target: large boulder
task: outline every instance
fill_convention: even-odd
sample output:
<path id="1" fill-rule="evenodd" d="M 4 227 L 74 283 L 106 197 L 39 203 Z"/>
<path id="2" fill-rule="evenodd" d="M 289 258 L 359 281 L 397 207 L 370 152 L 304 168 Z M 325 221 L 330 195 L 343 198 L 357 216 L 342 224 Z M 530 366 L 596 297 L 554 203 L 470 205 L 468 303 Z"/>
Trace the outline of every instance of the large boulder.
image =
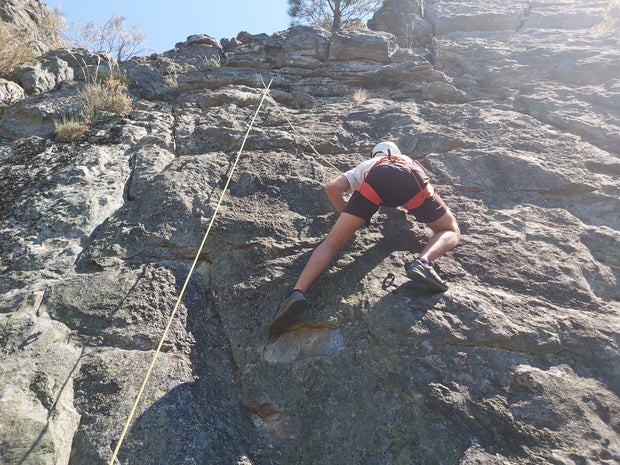
<path id="1" fill-rule="evenodd" d="M 334 32 L 331 41 L 329 51 L 329 59 L 341 61 L 360 60 L 375 61 L 389 64 L 391 55 L 396 51 L 397 46 L 393 35 L 389 33 L 378 32 L 352 31 Z"/>
<path id="2" fill-rule="evenodd" d="M 96 53 L 80 48 L 61 48 L 46 53 L 36 58 L 36 60 L 18 65 L 11 73 L 10 78 L 20 84 L 28 95 L 51 91 L 60 83 L 78 80 L 94 83 L 101 79 L 101 76 L 108 76 L 115 70 L 110 55 L 104 52 Z"/>
<path id="3" fill-rule="evenodd" d="M 373 14 L 373 16 L 368 22 L 368 26 L 371 30 L 390 32 L 396 36 L 399 46 L 410 48 L 422 47 L 431 48 L 433 36 L 433 28 L 430 22 L 423 18 L 422 9 L 421 5 L 417 2 L 412 2 L 408 0 L 385 0 L 381 8 Z"/>
<path id="4" fill-rule="evenodd" d="M 530 0 L 514 0 L 510 2 L 500 2 L 493 0 L 483 2 L 450 0 L 442 1 L 435 0 L 425 3 L 424 16 L 432 23 L 435 36 L 440 36 L 461 31 L 491 31 L 506 30 L 515 31 L 521 26 L 523 19 L 530 11 Z"/>
<path id="5" fill-rule="evenodd" d="M 82 102 L 75 88 L 69 87 L 58 90 L 51 95 L 41 94 L 26 98 L 11 106 L 6 110 L 0 122 L 0 138 L 15 139 L 32 136 L 50 138 L 55 135 L 57 125 L 72 120 L 79 120 L 82 107 Z"/>
<path id="6" fill-rule="evenodd" d="M 277 67 L 316 68 L 320 67 L 322 62 L 328 59 L 330 44 L 331 34 L 323 28 L 313 28 L 305 26 L 297 26 L 290 29 L 284 33 L 285 37 L 282 47 L 282 51 L 278 58 Z"/>
<path id="7" fill-rule="evenodd" d="M 4 110 L 4 109 L 21 100 L 25 98 L 25 94 L 24 89 L 15 82 L 0 78 L 0 116 Z"/>

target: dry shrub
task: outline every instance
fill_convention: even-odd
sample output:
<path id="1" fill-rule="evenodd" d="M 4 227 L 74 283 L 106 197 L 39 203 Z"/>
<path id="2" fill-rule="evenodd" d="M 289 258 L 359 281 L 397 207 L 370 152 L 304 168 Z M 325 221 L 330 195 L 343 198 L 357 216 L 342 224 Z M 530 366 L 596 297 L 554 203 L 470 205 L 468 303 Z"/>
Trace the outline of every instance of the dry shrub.
<path id="1" fill-rule="evenodd" d="M 17 65 L 34 60 L 38 55 L 44 51 L 32 46 L 33 42 L 40 41 L 46 49 L 53 48 L 58 48 L 64 46 L 61 36 L 62 32 L 66 27 L 65 21 L 63 15 L 58 7 L 50 11 L 44 4 L 44 13 L 40 20 L 36 25 L 37 29 L 34 33 L 17 24 L 0 21 L 0 77 L 7 77 Z"/>
<path id="2" fill-rule="evenodd" d="M 110 76 L 102 81 L 91 82 L 87 84 L 86 88 L 79 92 L 83 102 L 85 112 L 88 118 L 92 118 L 98 111 L 108 111 L 117 113 L 122 115 L 126 115 L 130 113 L 132 108 L 132 100 L 127 94 L 127 83 L 119 76 Z"/>
<path id="3" fill-rule="evenodd" d="M 80 119 L 72 118 L 55 123 L 56 127 L 56 140 L 60 142 L 71 142 L 80 139 L 90 128 L 91 122 L 99 111 L 106 111 L 124 115 L 129 114 L 132 108 L 132 100 L 126 93 L 128 85 L 126 79 L 120 75 L 111 75 L 101 80 L 94 78 L 87 83 L 85 88 L 79 92 L 82 102 L 82 110 L 80 113 Z"/>
<path id="4" fill-rule="evenodd" d="M 30 39 L 26 31 L 10 23 L 5 23 L 0 20 L 0 77 L 7 77 L 16 65 L 33 60 L 36 56 L 36 52 L 30 45 Z"/>
<path id="5" fill-rule="evenodd" d="M 47 41 L 50 47 L 55 48 L 60 48 L 66 46 L 61 36 L 64 36 L 64 32 L 67 28 L 66 20 L 59 6 L 56 6 L 52 11 L 44 4 L 45 13 L 38 25 L 39 29 L 39 34 L 47 38 Z"/>
<path id="6" fill-rule="evenodd" d="M 73 119 L 69 119 L 58 122 L 55 121 L 56 133 L 56 141 L 61 142 L 72 142 L 80 139 L 89 130 L 90 126 L 87 121 L 80 121 Z"/>
<path id="7" fill-rule="evenodd" d="M 140 46 L 146 41 L 146 36 L 138 26 L 134 24 L 130 28 L 126 28 L 123 24 L 126 18 L 122 15 L 115 12 L 107 22 L 103 23 L 99 23 L 89 22 L 85 24 L 74 26 L 71 35 L 75 38 L 68 38 L 73 45 L 95 51 L 102 51 L 110 53 L 118 61 L 124 61 L 147 50 Z"/>
<path id="8" fill-rule="evenodd" d="M 367 100 L 368 96 L 368 94 L 366 90 L 362 89 L 358 89 L 353 95 L 352 100 L 353 105 L 355 106 L 359 105 L 363 103 Z"/>

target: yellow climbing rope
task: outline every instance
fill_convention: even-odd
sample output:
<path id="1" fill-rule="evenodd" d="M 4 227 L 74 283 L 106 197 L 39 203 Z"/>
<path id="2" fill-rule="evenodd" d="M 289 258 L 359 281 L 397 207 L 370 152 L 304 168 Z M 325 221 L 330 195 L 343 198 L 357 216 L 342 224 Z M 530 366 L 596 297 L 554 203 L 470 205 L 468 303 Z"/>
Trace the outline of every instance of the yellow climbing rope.
<path id="1" fill-rule="evenodd" d="M 151 362 L 122 432 L 108 465 L 113 465 L 129 428 L 138 405 L 142 397 L 146 385 L 149 379 L 162 346 L 166 338 L 174 318 L 190 279 L 199 259 L 219 209 L 243 150 L 249 134 L 253 127 L 256 118 L 263 104 L 265 98 L 268 94 L 273 79 L 266 86 L 256 110 L 252 118 L 234 162 L 232 166 L 228 177 L 201 243 L 184 284 L 154 354 Z"/>
<path id="2" fill-rule="evenodd" d="M 342 175 L 342 171 L 340 170 L 316 150 L 312 143 L 302 134 L 295 128 L 291 121 L 283 112 L 278 104 L 269 91 L 273 78 L 267 85 L 263 80 L 264 90 L 256 110 L 251 120 L 226 182 L 207 228 L 186 279 L 173 309 L 152 359 L 146 374 L 135 400 L 108 465 L 113 465 L 131 424 L 134 416 L 154 367 L 159 354 L 167 336 L 174 318 L 203 249 L 224 197 L 227 191 L 234 172 L 237 166 L 249 135 L 254 125 L 255 120 L 261 108 L 266 97 L 268 96 L 275 106 L 282 118 L 287 122 L 294 134 L 303 139 L 316 155 L 337 172 Z"/>

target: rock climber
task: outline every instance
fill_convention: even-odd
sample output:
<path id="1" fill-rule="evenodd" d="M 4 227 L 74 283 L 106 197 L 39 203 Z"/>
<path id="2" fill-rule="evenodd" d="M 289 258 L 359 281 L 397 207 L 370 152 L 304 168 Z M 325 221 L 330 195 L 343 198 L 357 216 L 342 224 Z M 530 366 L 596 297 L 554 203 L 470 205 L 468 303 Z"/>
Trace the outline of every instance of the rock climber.
<path id="1" fill-rule="evenodd" d="M 335 254 L 354 234 L 356 230 L 368 222 L 381 205 L 392 207 L 402 206 L 420 222 L 430 228 L 433 234 L 419 255 L 406 270 L 407 276 L 415 282 L 423 284 L 429 291 L 440 292 L 447 290 L 448 286 L 433 269 L 433 261 L 454 247 L 459 240 L 460 232 L 456 219 L 430 183 L 423 166 L 402 154 L 395 143 L 387 141 L 378 144 L 373 148 L 370 159 L 330 181 L 325 187 L 327 196 L 339 214 L 337 221 L 326 237 L 314 251 L 293 288 L 283 300 L 270 327 L 270 336 L 278 336 L 298 321 L 299 316 L 307 306 L 305 294 L 311 285 L 327 267 Z M 342 193 L 352 193 L 347 203 Z"/>

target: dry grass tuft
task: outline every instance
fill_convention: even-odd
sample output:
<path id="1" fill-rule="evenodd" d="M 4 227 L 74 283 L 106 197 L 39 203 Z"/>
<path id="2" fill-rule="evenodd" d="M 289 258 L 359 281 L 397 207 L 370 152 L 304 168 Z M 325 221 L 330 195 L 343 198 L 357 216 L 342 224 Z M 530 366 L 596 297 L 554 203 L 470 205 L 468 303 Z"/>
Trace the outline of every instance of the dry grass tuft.
<path id="1" fill-rule="evenodd" d="M 110 76 L 102 81 L 98 81 L 87 84 L 86 88 L 80 91 L 80 95 L 82 99 L 86 116 L 91 119 L 98 111 L 111 111 L 123 115 L 127 115 L 131 112 L 132 106 L 132 100 L 127 94 L 127 82 L 120 77 Z"/>
<path id="2" fill-rule="evenodd" d="M 368 94 L 366 90 L 362 89 L 358 89 L 353 95 L 352 100 L 353 106 L 357 106 L 365 102 L 368 98 Z"/>
<path id="3" fill-rule="evenodd" d="M 56 134 L 56 141 L 61 142 L 73 142 L 82 138 L 90 128 L 89 121 L 80 121 L 70 118 L 70 119 L 57 122 L 55 120 Z"/>
<path id="4" fill-rule="evenodd" d="M 37 25 L 36 37 L 33 37 L 31 32 L 19 25 L 0 20 L 0 77 L 4 78 L 8 76 L 16 66 L 23 63 L 32 61 L 41 53 L 46 50 L 39 50 L 32 45 L 37 36 L 47 48 L 55 48 L 62 47 L 64 44 L 60 37 L 62 31 L 66 28 L 66 24 L 63 15 L 58 7 L 51 11 L 45 6 L 45 13 Z"/>
<path id="5" fill-rule="evenodd" d="M 37 55 L 35 51 L 30 45 L 30 41 L 27 32 L 12 24 L 0 21 L 0 77 L 7 77 L 17 65 L 33 60 Z"/>

